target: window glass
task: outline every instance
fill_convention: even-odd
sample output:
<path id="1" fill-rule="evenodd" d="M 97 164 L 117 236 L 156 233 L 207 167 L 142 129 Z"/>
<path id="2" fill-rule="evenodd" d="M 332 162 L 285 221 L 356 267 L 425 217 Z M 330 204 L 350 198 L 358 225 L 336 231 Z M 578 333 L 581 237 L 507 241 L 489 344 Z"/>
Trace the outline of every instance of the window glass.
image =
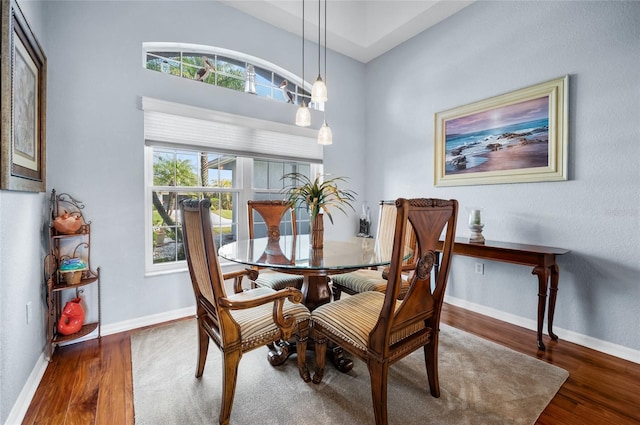
<path id="1" fill-rule="evenodd" d="M 310 92 L 306 90 L 302 86 L 300 78 L 287 71 L 279 72 L 273 70 L 279 68 L 274 65 L 271 70 L 269 64 L 263 60 L 239 53 L 225 50 L 225 54 L 217 54 L 220 49 L 212 48 L 204 48 L 200 45 L 197 49 L 189 50 L 182 45 L 180 50 L 175 49 L 176 43 L 166 43 L 166 47 L 158 47 L 159 43 L 153 43 L 154 48 L 145 51 L 145 65 L 147 69 L 238 91 L 254 94 L 281 102 L 289 102 L 288 91 L 293 98 L 293 103 L 300 104 L 303 97 L 307 100 L 307 106 L 316 109 L 322 110 L 323 105 L 309 104 Z M 253 73 L 247 71 L 248 67 L 253 67 L 255 74 L 255 81 L 249 81 L 248 76 Z M 281 84 L 285 79 L 288 83 L 285 90 L 281 89 Z"/>
<path id="2" fill-rule="evenodd" d="M 175 149 L 160 147 L 153 147 L 153 184 L 151 188 L 151 203 L 150 207 L 152 230 L 153 264 L 184 261 L 184 251 L 182 240 L 179 210 L 179 202 L 186 198 L 209 198 L 212 205 L 211 209 L 212 229 L 218 246 L 235 239 L 237 226 L 235 205 L 237 196 L 232 187 L 236 160 L 235 156 L 223 155 L 212 152 L 200 152 L 182 149 Z M 211 188 L 225 188 L 224 191 L 211 190 Z"/>
<path id="3" fill-rule="evenodd" d="M 248 200 L 280 200 L 285 198 L 282 192 L 285 182 L 282 178 L 285 173 L 296 171 L 311 175 L 312 167 L 310 163 L 281 160 L 242 157 L 210 151 L 158 146 L 150 146 L 153 167 L 149 186 L 150 200 L 148 207 L 151 239 L 148 245 L 151 253 L 149 271 L 182 268 L 186 267 L 179 206 L 180 200 L 188 198 L 209 199 L 211 203 L 210 215 L 215 244 L 219 247 L 225 244 L 248 236 L 246 212 Z M 296 209 L 296 222 L 299 234 L 309 233 L 308 212 L 303 209 Z M 255 237 L 266 237 L 266 227 L 260 217 L 256 217 Z M 282 221 L 281 234 L 292 233 L 291 218 L 288 214 Z M 251 187 L 243 187 L 240 175 L 253 175 Z"/>

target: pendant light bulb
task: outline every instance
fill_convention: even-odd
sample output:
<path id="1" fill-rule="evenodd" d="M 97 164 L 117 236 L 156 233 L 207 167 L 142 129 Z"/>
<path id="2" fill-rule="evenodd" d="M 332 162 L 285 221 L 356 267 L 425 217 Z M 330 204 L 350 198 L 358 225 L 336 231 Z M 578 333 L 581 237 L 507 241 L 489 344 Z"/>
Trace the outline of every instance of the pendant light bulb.
<path id="1" fill-rule="evenodd" d="M 327 88 L 319 73 L 317 78 L 312 87 L 311 101 L 315 103 L 325 103 L 328 99 L 327 92 Z"/>
<path id="2" fill-rule="evenodd" d="M 298 109 L 296 113 L 296 126 L 307 127 L 311 125 L 311 118 L 310 111 L 303 99 L 301 105 Z"/>
<path id="3" fill-rule="evenodd" d="M 319 131 L 318 136 L 318 144 L 323 145 L 331 145 L 332 143 L 332 132 L 325 119 L 322 126 Z"/>

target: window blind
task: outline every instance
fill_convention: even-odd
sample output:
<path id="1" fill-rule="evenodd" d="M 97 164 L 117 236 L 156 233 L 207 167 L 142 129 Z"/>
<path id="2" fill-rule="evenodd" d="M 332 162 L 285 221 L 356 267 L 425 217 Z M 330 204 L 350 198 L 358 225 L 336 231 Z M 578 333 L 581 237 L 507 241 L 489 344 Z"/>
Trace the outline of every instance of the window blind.
<path id="1" fill-rule="evenodd" d="M 322 161 L 323 155 L 322 146 L 317 144 L 315 130 L 243 116 L 150 98 L 142 97 L 142 107 L 144 114 L 144 131 L 145 143 L 153 145 L 178 145 L 196 148 L 206 147 L 224 153 L 258 157 L 288 159 L 318 163 Z"/>

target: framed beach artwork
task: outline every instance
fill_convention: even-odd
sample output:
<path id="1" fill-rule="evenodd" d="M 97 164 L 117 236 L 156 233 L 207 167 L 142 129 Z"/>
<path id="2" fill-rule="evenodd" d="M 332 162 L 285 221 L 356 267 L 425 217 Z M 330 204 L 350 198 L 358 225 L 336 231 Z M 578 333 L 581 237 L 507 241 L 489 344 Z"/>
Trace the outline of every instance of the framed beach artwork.
<path id="1" fill-rule="evenodd" d="M 568 134 L 568 75 L 560 78 L 435 114 L 435 172 L 434 185 L 439 186 L 451 186 L 567 180 Z"/>
<path id="2" fill-rule="evenodd" d="M 1 97 L 0 112 L 1 116 L 0 137 L 0 189 L 39 192 L 46 191 L 46 154 L 45 127 L 46 105 L 46 57 L 15 0 L 0 0 L 1 22 Z"/>

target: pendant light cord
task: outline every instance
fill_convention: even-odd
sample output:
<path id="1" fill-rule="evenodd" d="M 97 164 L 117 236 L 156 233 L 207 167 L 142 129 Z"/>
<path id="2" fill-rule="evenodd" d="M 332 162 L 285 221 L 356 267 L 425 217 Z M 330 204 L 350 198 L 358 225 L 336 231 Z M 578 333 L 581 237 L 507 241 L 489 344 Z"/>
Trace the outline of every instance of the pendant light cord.
<path id="1" fill-rule="evenodd" d="M 301 104 L 304 105 L 305 101 L 305 77 L 304 79 L 305 71 L 305 62 L 304 58 L 305 42 L 305 13 L 304 0 L 302 0 L 302 87 L 302 91 L 301 95 L 302 99 Z"/>
<path id="2" fill-rule="evenodd" d="M 321 61 L 320 63 L 321 57 L 321 0 L 318 0 L 318 12 L 319 16 L 318 21 L 318 74 L 320 77 L 321 73 Z"/>
<path id="3" fill-rule="evenodd" d="M 325 31 L 324 36 L 325 34 L 324 41 L 324 66 L 325 74 L 324 81 L 326 86 L 327 84 L 327 0 L 325 0 Z M 323 119 L 325 126 L 326 124 L 326 105 L 325 103 L 323 110 Z"/>
<path id="4" fill-rule="evenodd" d="M 325 75 L 324 82 L 325 80 L 325 85 L 327 85 L 327 0 L 325 0 L 325 18 L 324 23 L 325 21 L 324 40 L 324 65 Z"/>

